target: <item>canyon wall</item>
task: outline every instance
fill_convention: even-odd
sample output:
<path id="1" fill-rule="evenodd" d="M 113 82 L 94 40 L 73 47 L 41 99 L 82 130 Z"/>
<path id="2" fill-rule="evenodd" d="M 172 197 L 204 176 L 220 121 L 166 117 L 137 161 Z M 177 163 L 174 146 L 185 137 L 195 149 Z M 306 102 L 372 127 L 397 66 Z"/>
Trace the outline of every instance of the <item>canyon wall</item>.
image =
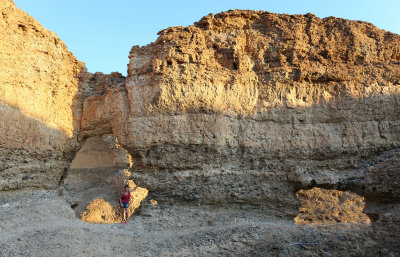
<path id="1" fill-rule="evenodd" d="M 159 37 L 155 42 L 143 47 L 134 46 L 131 51 L 125 88 L 109 87 L 104 94 L 85 99 L 82 122 L 84 135 L 101 133 L 107 120 L 108 127 L 133 157 L 133 177 L 160 197 L 211 202 L 246 202 L 271 205 L 278 209 L 297 210 L 295 191 L 315 186 L 353 190 L 363 195 L 398 198 L 400 194 L 394 189 L 398 179 L 388 179 L 383 183 L 377 178 L 388 172 L 372 168 L 379 164 L 375 156 L 379 154 L 397 154 L 400 143 L 400 36 L 380 29 L 368 23 L 330 17 L 321 19 L 311 15 L 281 15 L 265 12 L 236 10 L 205 17 L 192 26 L 169 28 L 159 32 Z"/>
<path id="2" fill-rule="evenodd" d="M 71 158 L 79 145 L 76 140 L 79 129 L 81 107 L 83 99 L 79 99 L 80 95 L 79 76 L 85 69 L 84 64 L 78 61 L 56 34 L 45 29 L 35 20 L 24 12 L 17 8 L 11 0 L 1 0 L 0 5 L 0 130 L 0 191 L 26 187 L 53 188 L 58 185 L 61 176 L 70 164 Z"/>
<path id="3" fill-rule="evenodd" d="M 354 191 L 370 200 L 377 199 L 399 199 L 398 186 L 400 133 L 400 36 L 377 28 L 369 23 L 329 17 L 321 19 L 311 15 L 281 15 L 258 11 L 230 11 L 205 17 L 192 26 L 169 28 L 159 32 L 159 37 L 155 42 L 143 47 L 134 46 L 130 52 L 127 79 L 117 72 L 109 75 L 87 73 L 83 64 L 73 56 L 55 34 L 46 30 L 32 18 L 15 7 L 11 0 L 1 2 L 0 87 L 0 145 L 0 191 L 30 186 L 50 188 L 57 186 L 83 142 L 106 135 L 113 135 L 132 157 L 131 178 L 160 199 L 189 200 L 211 203 L 242 202 L 267 205 L 281 212 L 296 216 L 299 203 L 296 198 L 296 191 L 316 186 Z"/>
<path id="4" fill-rule="evenodd" d="M 400 251 L 400 65 L 400 36 L 377 28 L 369 23 L 328 17 L 321 20 L 313 15 L 282 15 L 258 11 L 232 11 L 206 16 L 192 26 L 169 28 L 159 32 L 159 39 L 144 47 L 134 46 L 129 55 L 128 76 L 87 72 L 83 63 L 77 60 L 58 37 L 15 6 L 11 0 L 0 0 L 0 207 L 5 214 L 0 229 L 5 231 L 1 248 L 6 253 L 24 255 L 56 249 L 60 252 L 73 249 L 82 254 L 95 251 L 114 253 L 113 242 L 121 236 L 137 238 L 137 243 L 123 248 L 129 252 L 166 254 L 197 255 L 202 254 L 271 255 L 372 255 L 397 256 Z M 124 183 L 132 189 L 129 214 L 140 213 L 125 230 L 114 226 L 92 226 L 73 219 L 69 205 L 83 221 L 94 223 L 114 223 L 122 221 L 117 199 Z M 109 242 L 99 249 L 98 243 L 87 249 L 90 242 Z M 58 189 L 11 191 L 25 188 Z M 170 239 L 171 231 L 178 236 Z"/>

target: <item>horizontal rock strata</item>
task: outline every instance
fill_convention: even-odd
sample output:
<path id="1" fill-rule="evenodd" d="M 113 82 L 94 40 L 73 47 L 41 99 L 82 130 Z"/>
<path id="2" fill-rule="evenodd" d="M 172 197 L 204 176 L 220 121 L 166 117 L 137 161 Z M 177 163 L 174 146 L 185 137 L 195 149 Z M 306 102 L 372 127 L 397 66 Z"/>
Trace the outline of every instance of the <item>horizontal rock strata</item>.
<path id="1" fill-rule="evenodd" d="M 387 201 L 398 199 L 397 180 L 398 171 L 395 167 L 400 144 L 400 36 L 377 28 L 369 23 L 329 17 L 321 19 L 311 15 L 282 15 L 259 11 L 231 11 L 205 17 L 192 26 L 168 28 L 160 32 L 155 42 L 143 47 L 134 46 L 129 54 L 128 77 L 115 73 L 109 75 L 87 73 L 83 64 L 77 61 L 55 34 L 46 30 L 30 17 L 16 8 L 10 0 L 1 3 L 2 40 L 0 88 L 1 113 L 0 160 L 1 191 L 29 186 L 55 187 L 83 142 L 112 133 L 132 157 L 131 178 L 160 198 L 190 200 L 216 203 L 243 202 L 268 205 L 282 212 L 296 216 L 299 203 L 294 192 L 316 186 L 355 191 L 369 201 L 378 198 Z M 381 164 L 378 156 L 388 159 L 388 164 Z"/>
<path id="2" fill-rule="evenodd" d="M 160 32 L 157 41 L 144 47 L 134 46 L 131 50 L 125 87 L 109 86 L 104 95 L 98 94 L 86 99 L 84 106 L 83 124 L 90 124 L 87 129 L 83 125 L 83 135 L 100 134 L 106 127 L 116 135 L 119 141 L 132 155 L 134 178 L 160 196 L 216 202 L 233 201 L 292 206 L 293 213 L 297 211 L 296 190 L 317 185 L 332 188 L 350 189 L 363 192 L 366 168 L 373 155 L 398 148 L 400 144 L 400 58 L 400 36 L 376 28 L 372 24 L 329 17 L 321 20 L 313 15 L 279 15 L 266 12 L 236 11 L 207 16 L 192 26 L 169 28 Z"/>
<path id="3" fill-rule="evenodd" d="M 75 139 L 79 130 L 80 116 L 82 102 L 78 75 L 85 71 L 84 64 L 78 61 L 56 34 L 45 29 L 35 20 L 24 12 L 17 8 L 11 0 L 2 0 L 0 4 L 0 128 L 0 191 L 26 187 L 55 188 L 62 174 L 69 166 L 72 154 L 76 151 L 77 143 Z"/>

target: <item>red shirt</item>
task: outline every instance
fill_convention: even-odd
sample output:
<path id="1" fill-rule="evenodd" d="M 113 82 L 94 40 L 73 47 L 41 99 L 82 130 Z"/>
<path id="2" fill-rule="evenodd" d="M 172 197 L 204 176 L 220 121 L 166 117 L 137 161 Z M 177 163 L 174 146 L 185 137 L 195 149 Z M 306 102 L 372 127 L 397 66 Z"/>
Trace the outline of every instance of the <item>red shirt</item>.
<path id="1" fill-rule="evenodd" d="M 130 192 L 128 191 L 126 195 L 126 192 L 123 192 L 121 197 L 121 201 L 125 203 L 129 203 L 130 197 Z"/>

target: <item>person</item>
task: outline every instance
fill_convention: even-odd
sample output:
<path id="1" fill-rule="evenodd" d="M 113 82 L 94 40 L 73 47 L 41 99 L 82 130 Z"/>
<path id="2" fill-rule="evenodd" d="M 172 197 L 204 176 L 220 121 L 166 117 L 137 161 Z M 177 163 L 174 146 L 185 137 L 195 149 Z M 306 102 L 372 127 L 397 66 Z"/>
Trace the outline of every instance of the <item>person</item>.
<path id="1" fill-rule="evenodd" d="M 120 199 L 120 205 L 122 209 L 122 224 L 127 224 L 127 220 L 129 216 L 128 217 L 129 211 L 128 209 L 129 207 L 130 193 L 129 186 L 127 185 L 124 186 L 124 190 L 121 194 Z"/>

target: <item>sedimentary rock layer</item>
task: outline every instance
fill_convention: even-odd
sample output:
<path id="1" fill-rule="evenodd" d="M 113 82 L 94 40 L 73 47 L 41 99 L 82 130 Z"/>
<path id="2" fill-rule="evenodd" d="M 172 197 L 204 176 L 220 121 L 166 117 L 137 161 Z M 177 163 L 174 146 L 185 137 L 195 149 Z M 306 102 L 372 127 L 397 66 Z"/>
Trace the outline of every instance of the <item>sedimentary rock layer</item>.
<path id="1" fill-rule="evenodd" d="M 143 47 L 134 46 L 131 50 L 125 89 L 110 86 L 105 95 L 98 95 L 86 100 L 82 123 L 92 124 L 87 131 L 83 126 L 83 134 L 96 133 L 96 126 L 105 127 L 102 117 L 111 117 L 111 130 L 126 149 L 132 154 L 134 165 L 134 177 L 152 191 L 168 197 L 174 196 L 184 199 L 202 199 L 206 201 L 244 201 L 256 203 L 284 203 L 288 206 L 296 206 L 294 191 L 318 185 L 332 188 L 353 189 L 363 194 L 369 174 L 366 170 L 373 162 L 373 155 L 390 150 L 395 151 L 400 145 L 400 37 L 365 22 L 345 20 L 331 17 L 320 19 L 311 14 L 303 15 L 281 15 L 264 12 L 235 10 L 205 17 L 192 26 L 169 28 L 160 32 L 157 41 Z"/>
<path id="2" fill-rule="evenodd" d="M 0 130 L 0 190 L 5 190 L 30 186 L 50 188 L 57 185 L 62 173 L 69 165 L 69 154 L 75 147 L 74 138 L 79 130 L 80 114 L 82 99 L 79 99 L 79 74 L 85 71 L 84 64 L 77 60 L 55 33 L 48 31 L 29 15 L 17 8 L 11 0 L 1 0 L 0 5 Z"/>
<path id="3" fill-rule="evenodd" d="M 295 196 L 297 190 L 317 186 L 352 190 L 370 199 L 382 197 L 386 199 L 398 199 L 397 180 L 384 177 L 388 174 L 396 177 L 397 170 L 389 168 L 395 166 L 400 144 L 400 37 L 367 23 L 329 17 L 321 20 L 313 15 L 281 15 L 258 11 L 231 11 L 205 17 L 192 26 L 169 28 L 160 32 L 155 42 L 143 47 L 133 46 L 130 56 L 127 79 L 116 72 L 110 75 L 86 73 L 82 63 L 78 62 L 59 39 L 13 5 L 12 1 L 2 1 L 1 8 L 2 41 L 0 89 L 1 111 L 1 173 L 3 190 L 27 186 L 50 187 L 54 186 L 80 146 L 87 138 L 114 134 L 122 146 L 132 155 L 132 178 L 160 197 L 211 202 L 244 202 L 264 204 L 296 214 L 298 202 Z M 380 164 L 378 154 L 391 160 L 387 166 Z"/>

